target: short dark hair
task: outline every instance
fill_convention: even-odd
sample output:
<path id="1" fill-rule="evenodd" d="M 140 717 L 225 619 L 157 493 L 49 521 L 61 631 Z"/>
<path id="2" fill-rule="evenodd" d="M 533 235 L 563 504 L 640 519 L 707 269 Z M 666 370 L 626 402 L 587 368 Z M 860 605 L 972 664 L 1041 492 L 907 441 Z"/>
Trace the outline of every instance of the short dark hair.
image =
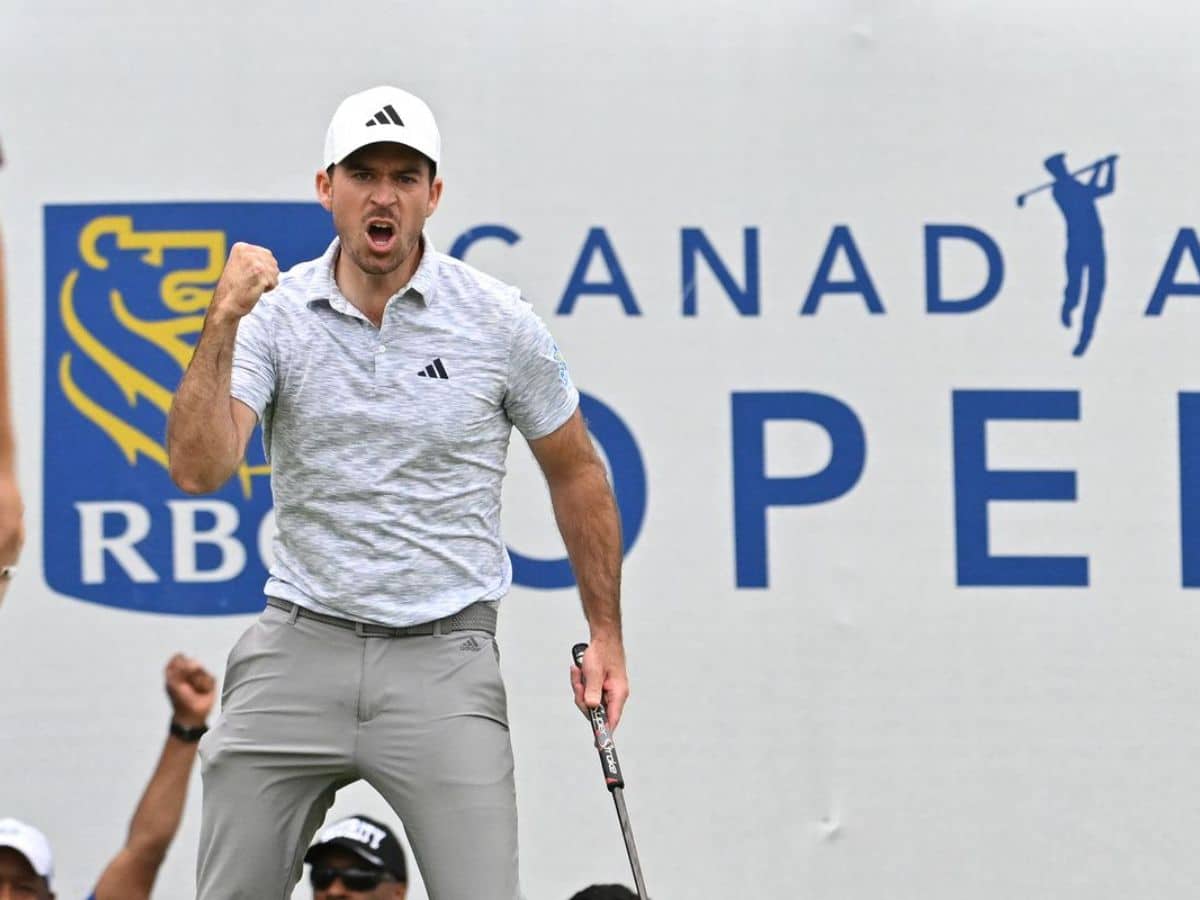
<path id="1" fill-rule="evenodd" d="M 575 894 L 570 900 L 638 900 L 637 895 L 625 886 L 617 884 L 600 885 L 596 884 L 590 886 Z"/>

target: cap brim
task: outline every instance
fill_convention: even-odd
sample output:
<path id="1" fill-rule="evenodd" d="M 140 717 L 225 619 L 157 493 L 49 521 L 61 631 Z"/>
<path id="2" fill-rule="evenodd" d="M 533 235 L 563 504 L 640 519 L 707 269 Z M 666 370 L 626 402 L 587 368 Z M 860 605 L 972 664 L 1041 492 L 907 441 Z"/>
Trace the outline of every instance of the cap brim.
<path id="1" fill-rule="evenodd" d="M 437 167 L 438 163 L 435 149 L 416 137 L 409 138 L 409 132 L 389 127 L 371 127 L 363 125 L 355 129 L 339 141 L 332 157 L 326 159 L 326 166 L 339 164 L 358 150 L 376 143 L 390 143 L 407 147 L 423 155 Z"/>
<path id="2" fill-rule="evenodd" d="M 348 851 L 374 866 L 383 869 L 388 868 L 381 858 L 371 853 L 360 844 L 345 838 L 338 837 L 323 843 L 314 845 L 307 851 L 303 861 L 307 863 L 313 863 L 312 858 L 322 851 L 329 848 L 340 848 Z"/>

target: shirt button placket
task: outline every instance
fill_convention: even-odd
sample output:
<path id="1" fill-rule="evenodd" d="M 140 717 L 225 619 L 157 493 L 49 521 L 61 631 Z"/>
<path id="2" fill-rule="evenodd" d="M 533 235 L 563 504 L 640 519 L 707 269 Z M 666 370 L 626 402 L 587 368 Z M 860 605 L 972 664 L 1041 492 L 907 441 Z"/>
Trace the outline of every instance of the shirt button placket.
<path id="1" fill-rule="evenodd" d="M 396 354 L 389 352 L 388 343 L 393 327 L 389 327 L 389 322 L 393 317 L 393 305 L 390 301 L 385 307 L 378 334 L 379 344 L 376 351 L 376 363 L 375 367 L 376 377 L 375 383 L 377 396 L 387 396 L 392 366 L 388 361 Z"/>
<path id="2" fill-rule="evenodd" d="M 373 355 L 373 368 L 374 372 L 373 389 L 373 399 L 378 399 L 382 393 L 381 389 L 386 375 L 386 366 L 388 354 L 382 331 L 376 336 L 377 340 Z"/>

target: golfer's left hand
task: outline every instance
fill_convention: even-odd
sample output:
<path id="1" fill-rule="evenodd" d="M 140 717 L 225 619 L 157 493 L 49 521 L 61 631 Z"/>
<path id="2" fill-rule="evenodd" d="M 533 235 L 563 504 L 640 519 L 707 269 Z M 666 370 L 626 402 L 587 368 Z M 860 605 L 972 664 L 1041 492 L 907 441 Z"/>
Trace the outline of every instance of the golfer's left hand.
<path id="1" fill-rule="evenodd" d="M 577 708 L 586 716 L 603 701 L 606 709 L 609 730 L 615 732 L 620 720 L 623 708 L 630 694 L 623 644 L 620 638 L 593 636 L 592 640 L 584 654 L 582 669 L 578 666 L 571 665 L 571 681 Z"/>

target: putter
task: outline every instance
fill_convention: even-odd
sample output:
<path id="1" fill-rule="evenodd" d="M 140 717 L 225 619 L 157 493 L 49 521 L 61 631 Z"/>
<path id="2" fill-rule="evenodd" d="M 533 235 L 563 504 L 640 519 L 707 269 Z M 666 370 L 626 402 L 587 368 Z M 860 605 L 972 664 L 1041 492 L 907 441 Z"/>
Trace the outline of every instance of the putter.
<path id="1" fill-rule="evenodd" d="M 613 797 L 636 887 L 639 900 L 648 900 L 628 813 L 623 796 L 623 790 L 625 785 L 612 736 L 608 728 L 606 709 L 602 700 L 599 706 L 590 710 L 589 716 L 606 784 Z M 572 648 L 572 658 L 576 665 L 582 669 L 583 656 L 588 645 L 580 642 Z"/>

